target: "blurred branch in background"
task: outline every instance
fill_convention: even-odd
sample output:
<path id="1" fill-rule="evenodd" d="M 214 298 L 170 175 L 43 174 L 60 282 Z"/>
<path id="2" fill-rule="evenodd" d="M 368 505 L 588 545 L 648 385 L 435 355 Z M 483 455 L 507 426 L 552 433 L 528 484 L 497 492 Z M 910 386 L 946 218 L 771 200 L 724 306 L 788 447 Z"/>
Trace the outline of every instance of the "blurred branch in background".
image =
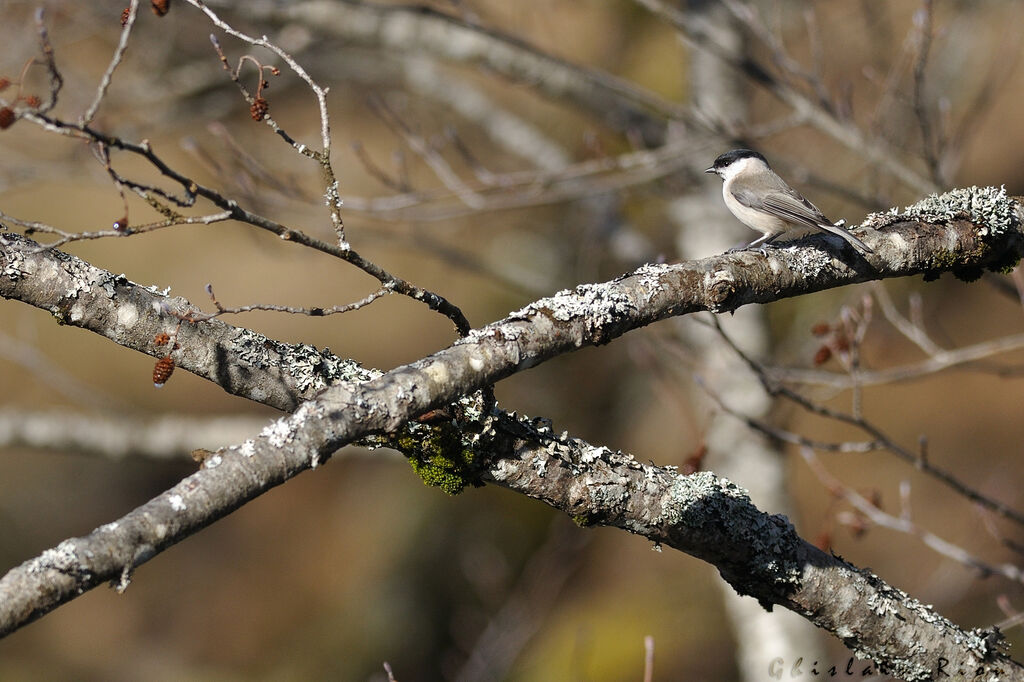
<path id="1" fill-rule="evenodd" d="M 166 415 L 140 420 L 124 414 L 109 417 L 85 416 L 67 411 L 30 412 L 3 407 L 0 411 L 0 447 L 10 448 L 21 447 L 43 450 L 86 453 L 116 460 L 128 458 L 141 458 L 162 461 L 188 461 L 191 452 L 242 440 L 265 425 L 266 420 L 247 416 L 204 418 L 188 415 Z"/>

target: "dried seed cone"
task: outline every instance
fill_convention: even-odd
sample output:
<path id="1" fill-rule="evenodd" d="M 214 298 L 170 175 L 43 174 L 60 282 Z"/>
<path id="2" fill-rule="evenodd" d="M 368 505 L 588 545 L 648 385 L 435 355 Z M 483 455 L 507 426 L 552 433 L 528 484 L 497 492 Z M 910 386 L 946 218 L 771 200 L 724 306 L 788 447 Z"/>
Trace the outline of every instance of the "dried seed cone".
<path id="1" fill-rule="evenodd" d="M 261 122 L 267 113 L 269 106 L 267 100 L 262 97 L 257 97 L 255 99 L 250 107 L 250 114 L 253 120 Z"/>
<path id="2" fill-rule="evenodd" d="M 15 122 L 17 118 L 13 110 L 8 107 L 0 108 L 0 129 L 7 129 Z"/>
<path id="3" fill-rule="evenodd" d="M 169 356 L 164 356 L 158 360 L 154 367 L 153 374 L 153 378 L 154 386 L 158 388 L 162 387 L 172 374 L 175 366 L 173 359 Z"/>

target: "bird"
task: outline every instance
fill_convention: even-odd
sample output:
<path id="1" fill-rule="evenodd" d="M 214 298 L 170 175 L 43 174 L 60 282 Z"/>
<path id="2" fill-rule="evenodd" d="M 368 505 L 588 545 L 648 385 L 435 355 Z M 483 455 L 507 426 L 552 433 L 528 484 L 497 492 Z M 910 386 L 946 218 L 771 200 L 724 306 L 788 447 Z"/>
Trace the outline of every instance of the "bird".
<path id="1" fill-rule="evenodd" d="M 738 220 L 764 235 L 745 246 L 733 248 L 727 252 L 746 250 L 756 246 L 766 256 L 765 246 L 783 234 L 797 228 L 813 228 L 841 237 L 862 253 L 871 254 L 873 250 L 843 227 L 832 222 L 815 206 L 774 172 L 763 155 L 750 149 L 734 149 L 718 156 L 706 173 L 715 173 L 723 179 L 723 196 L 726 206 Z"/>

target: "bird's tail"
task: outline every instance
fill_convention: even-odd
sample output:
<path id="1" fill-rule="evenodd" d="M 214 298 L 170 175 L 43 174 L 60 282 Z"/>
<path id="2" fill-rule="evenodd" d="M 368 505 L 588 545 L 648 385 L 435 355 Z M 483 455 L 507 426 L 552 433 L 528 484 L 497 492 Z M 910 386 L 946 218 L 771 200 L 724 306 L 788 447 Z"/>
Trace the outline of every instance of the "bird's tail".
<path id="1" fill-rule="evenodd" d="M 846 229 L 836 225 L 822 223 L 817 226 L 821 229 L 844 239 L 862 253 L 872 254 L 873 250 Z"/>

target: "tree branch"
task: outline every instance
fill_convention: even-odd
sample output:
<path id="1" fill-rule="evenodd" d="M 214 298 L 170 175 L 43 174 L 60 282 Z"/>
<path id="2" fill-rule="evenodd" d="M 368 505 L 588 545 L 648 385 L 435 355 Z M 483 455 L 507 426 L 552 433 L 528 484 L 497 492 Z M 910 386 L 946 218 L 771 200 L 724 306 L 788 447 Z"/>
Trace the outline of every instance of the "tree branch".
<path id="1" fill-rule="evenodd" d="M 317 466 L 343 445 L 399 430 L 412 435 L 430 427 L 410 420 L 512 374 L 579 347 L 606 343 L 630 330 L 670 316 L 705 310 L 720 312 L 867 280 L 953 270 L 963 274 L 1004 265 L 1024 251 L 1018 203 L 986 190 L 972 190 L 969 215 L 961 191 L 933 198 L 907 211 L 931 222 L 903 221 L 896 215 L 874 216 L 870 223 L 880 229 L 864 235 L 876 251 L 868 260 L 818 235 L 767 254 L 739 253 L 668 265 L 650 265 L 610 282 L 580 286 L 540 300 L 420 361 L 380 374 L 306 346 L 287 346 L 216 320 L 179 326 L 176 365 L 216 382 L 230 392 L 295 412 L 263 429 L 258 437 L 214 453 L 199 471 L 136 510 L 82 538 L 71 539 L 10 571 L 0 582 L 0 633 L 6 634 L 104 581 L 126 587 L 133 569 L 156 554 L 300 472 Z M 707 472 L 685 477 L 670 469 L 641 464 L 630 456 L 553 433 L 549 425 L 494 410 L 491 414 L 456 418 L 457 440 L 444 447 L 483 458 L 481 478 L 544 501 L 582 523 L 615 526 L 712 562 L 739 593 L 755 595 L 764 605 L 780 604 L 803 614 L 890 673 L 909 679 L 924 679 L 942 660 L 1000 675 L 1000 679 L 1021 679 L 1021 669 L 993 647 L 998 639 L 993 633 L 965 632 L 874 577 L 803 542 L 785 518 L 765 515 L 736 486 Z M 0 235 L 0 294 L 49 310 L 62 322 L 95 331 L 122 345 L 156 356 L 167 352 L 152 341 L 192 311 L 187 302 L 165 296 L 16 234 Z"/>

